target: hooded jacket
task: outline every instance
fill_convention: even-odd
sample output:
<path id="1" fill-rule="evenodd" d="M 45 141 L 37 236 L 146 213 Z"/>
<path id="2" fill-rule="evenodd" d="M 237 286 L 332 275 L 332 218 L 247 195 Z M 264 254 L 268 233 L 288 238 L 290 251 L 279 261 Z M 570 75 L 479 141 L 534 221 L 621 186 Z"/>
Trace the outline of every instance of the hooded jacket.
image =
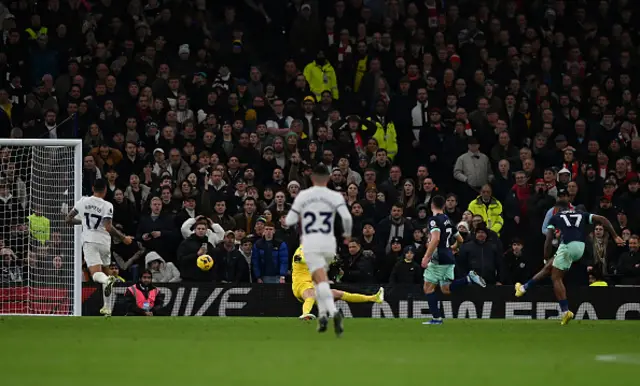
<path id="1" fill-rule="evenodd" d="M 182 281 L 179 271 L 172 262 L 166 263 L 164 259 L 156 252 L 151 252 L 146 255 L 145 260 L 145 264 L 146 268 L 152 272 L 153 276 L 153 283 L 176 283 Z M 160 265 L 157 270 L 153 270 L 150 265 L 154 261 L 160 261 Z"/>

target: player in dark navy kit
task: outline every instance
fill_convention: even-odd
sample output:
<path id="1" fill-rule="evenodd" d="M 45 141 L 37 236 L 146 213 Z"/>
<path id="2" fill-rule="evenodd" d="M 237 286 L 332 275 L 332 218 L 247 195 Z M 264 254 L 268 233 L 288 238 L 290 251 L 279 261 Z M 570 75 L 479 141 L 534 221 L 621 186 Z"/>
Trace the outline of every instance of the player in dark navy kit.
<path id="1" fill-rule="evenodd" d="M 430 239 L 422 263 L 422 267 L 426 268 L 424 274 L 424 289 L 433 318 L 430 322 L 422 323 L 434 325 L 442 324 L 442 316 L 438 304 L 438 300 L 435 290 L 438 285 L 443 294 L 449 294 L 457 288 L 473 283 L 486 287 L 485 281 L 473 271 L 469 272 L 467 276 L 454 281 L 455 258 L 452 250 L 464 241 L 444 211 L 445 199 L 441 196 L 435 196 L 431 201 L 431 209 L 434 216 L 428 220 Z"/>
<path id="2" fill-rule="evenodd" d="M 573 263 L 581 259 L 584 253 L 586 239 L 588 232 L 588 226 L 594 222 L 602 224 L 618 245 L 625 245 L 624 241 L 618 236 L 609 220 L 602 216 L 570 209 L 568 202 L 560 200 L 556 205 L 559 210 L 551 219 L 547 228 L 547 233 L 544 248 L 544 260 L 548 260 L 552 251 L 552 243 L 556 236 L 556 232 L 560 232 L 560 243 L 554 257 L 548 261 L 543 269 L 524 285 L 516 282 L 516 296 L 523 296 L 530 287 L 538 281 L 551 274 L 555 295 L 560 305 L 562 320 L 561 324 L 565 325 L 575 316 L 569 309 L 563 278 L 566 271 L 570 269 Z"/>

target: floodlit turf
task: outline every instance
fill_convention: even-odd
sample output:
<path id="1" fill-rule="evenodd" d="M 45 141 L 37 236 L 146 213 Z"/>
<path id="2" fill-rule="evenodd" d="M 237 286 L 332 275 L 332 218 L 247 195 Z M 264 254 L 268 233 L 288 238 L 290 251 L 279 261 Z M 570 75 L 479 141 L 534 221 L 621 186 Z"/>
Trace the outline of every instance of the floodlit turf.
<path id="1" fill-rule="evenodd" d="M 640 370 L 640 322 L 576 321 L 562 328 L 557 321 L 447 320 L 443 326 L 423 326 L 420 319 L 347 319 L 345 336 L 337 340 L 331 331 L 322 336 L 315 332 L 315 323 L 302 322 L 296 319 L 254 318 L 88 318 L 38 317 L 28 318 L 0 317 L 0 384 L 8 386 L 145 385 L 161 386 L 238 385 L 386 385 L 478 385 L 497 386 L 638 385 Z M 599 360 L 595 360 L 597 355 L 610 355 Z"/>

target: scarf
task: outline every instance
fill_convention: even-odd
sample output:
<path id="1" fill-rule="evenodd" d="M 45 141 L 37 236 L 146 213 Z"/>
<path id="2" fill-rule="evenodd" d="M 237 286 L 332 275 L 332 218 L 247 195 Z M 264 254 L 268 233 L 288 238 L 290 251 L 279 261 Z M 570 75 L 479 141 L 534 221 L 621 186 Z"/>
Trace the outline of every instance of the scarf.
<path id="1" fill-rule="evenodd" d="M 527 202 L 531 194 L 531 190 L 529 185 L 521 186 L 514 184 L 512 188 L 518 200 L 520 212 L 523 217 L 527 214 Z"/>
<path id="2" fill-rule="evenodd" d="M 579 166 L 578 167 L 578 162 L 574 161 L 575 162 L 569 163 L 564 162 L 562 167 L 568 169 L 571 173 L 571 177 L 573 181 L 575 181 L 578 174 L 578 170 Z"/>
<path id="3" fill-rule="evenodd" d="M 344 45 L 341 41 L 338 45 L 338 60 L 341 64 L 344 60 L 344 56 L 347 54 L 351 54 L 352 50 L 352 48 L 350 44 L 348 44 Z"/>

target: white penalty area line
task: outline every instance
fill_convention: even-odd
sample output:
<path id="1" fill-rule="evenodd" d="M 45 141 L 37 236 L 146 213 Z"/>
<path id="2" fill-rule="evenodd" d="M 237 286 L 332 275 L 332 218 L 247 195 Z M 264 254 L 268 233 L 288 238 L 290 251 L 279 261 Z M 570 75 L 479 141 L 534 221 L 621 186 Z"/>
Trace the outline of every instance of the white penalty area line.
<path id="1" fill-rule="evenodd" d="M 596 355 L 595 361 L 601 362 L 614 363 L 627 364 L 636 365 L 640 365 L 640 354 L 608 354 L 606 355 Z"/>

